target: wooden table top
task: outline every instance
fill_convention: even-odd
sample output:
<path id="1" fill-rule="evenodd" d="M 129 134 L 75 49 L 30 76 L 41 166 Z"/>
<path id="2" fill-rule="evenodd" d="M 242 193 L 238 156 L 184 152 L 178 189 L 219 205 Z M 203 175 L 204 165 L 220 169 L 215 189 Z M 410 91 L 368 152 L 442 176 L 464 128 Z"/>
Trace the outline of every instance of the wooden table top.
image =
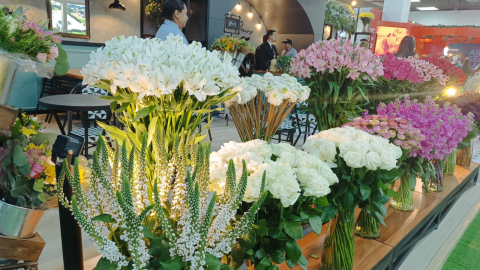
<path id="1" fill-rule="evenodd" d="M 71 69 L 64 75 L 67 76 L 72 77 L 78 79 L 83 80 L 83 76 L 80 72 L 81 69 Z"/>
<path id="2" fill-rule="evenodd" d="M 480 166 L 479 164 L 473 163 L 468 167 L 456 166 L 454 175 L 444 176 L 444 191 L 426 193 L 419 178 L 413 195 L 415 209 L 411 212 L 404 212 L 396 210 L 390 207 L 390 202 L 386 203 L 387 209 L 387 214 L 385 220 L 387 227 L 380 225 L 381 236 L 375 240 L 362 238 L 355 235 L 355 248 L 353 269 L 371 269 L 379 262 L 427 216 L 432 210 L 476 169 Z M 309 262 L 307 266 L 308 270 L 316 270 L 321 268 L 321 257 L 325 235 L 328 227 L 328 223 L 322 227 L 322 234 L 319 236 L 312 232 L 297 242 L 302 249 L 302 252 Z M 286 270 L 290 268 L 284 263 L 278 266 L 282 270 Z M 356 215 L 359 215 L 360 209 L 356 208 Z M 319 258 L 314 258 L 309 255 L 314 254 Z M 294 270 L 302 269 L 297 265 Z M 396 187 L 400 184 L 397 180 Z"/>

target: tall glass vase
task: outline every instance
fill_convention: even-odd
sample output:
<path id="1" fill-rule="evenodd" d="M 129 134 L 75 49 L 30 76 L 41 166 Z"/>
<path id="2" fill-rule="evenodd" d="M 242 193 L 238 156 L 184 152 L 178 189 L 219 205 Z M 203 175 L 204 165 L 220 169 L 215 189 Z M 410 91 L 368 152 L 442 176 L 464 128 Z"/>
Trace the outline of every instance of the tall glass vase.
<path id="1" fill-rule="evenodd" d="M 351 207 L 340 212 L 330 220 L 327 232 L 325 238 L 321 261 L 323 270 L 348 270 L 353 269 L 354 243 L 354 219 L 355 207 Z"/>
<path id="2" fill-rule="evenodd" d="M 443 169 L 441 165 L 441 161 L 435 160 L 431 162 L 434 165 L 436 173 L 435 177 L 432 176 L 430 179 L 429 186 L 430 191 L 437 192 L 442 192 L 443 190 Z"/>
<path id="3" fill-rule="evenodd" d="M 469 146 L 467 148 L 460 150 L 457 151 L 456 164 L 460 166 L 470 166 L 471 164 L 473 155 L 474 139 L 472 139 Z"/>
<path id="4" fill-rule="evenodd" d="M 413 193 L 410 181 L 410 177 L 415 177 L 416 179 L 416 176 L 410 176 L 410 173 L 405 172 L 400 178 L 400 184 L 399 188 L 397 192 L 397 197 L 394 197 L 391 202 L 391 206 L 395 209 L 399 210 L 400 211 L 414 211 Z"/>
<path id="5" fill-rule="evenodd" d="M 16 75 L 18 68 L 18 64 L 15 62 L 0 55 L 0 105 L 7 105 L 9 96 L 15 80 Z"/>
<path id="6" fill-rule="evenodd" d="M 355 234 L 363 238 L 370 239 L 375 239 L 379 237 L 380 235 L 380 229 L 378 221 L 371 215 L 370 215 L 366 209 L 367 208 L 362 208 L 356 222 Z"/>
<path id="7" fill-rule="evenodd" d="M 454 149 L 447 157 L 444 164 L 444 169 L 443 173 L 446 175 L 453 175 L 455 170 L 457 155 L 457 149 Z"/>

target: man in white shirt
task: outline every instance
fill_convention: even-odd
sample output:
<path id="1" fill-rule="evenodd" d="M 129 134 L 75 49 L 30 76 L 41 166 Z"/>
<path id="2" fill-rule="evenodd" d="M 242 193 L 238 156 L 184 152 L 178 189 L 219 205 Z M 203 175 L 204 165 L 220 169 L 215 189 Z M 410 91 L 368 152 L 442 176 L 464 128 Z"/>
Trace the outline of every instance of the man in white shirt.
<path id="1" fill-rule="evenodd" d="M 281 43 L 285 44 L 284 45 L 284 49 L 282 53 L 282 57 L 284 55 L 292 56 L 290 57 L 296 57 L 297 53 L 298 53 L 296 49 L 294 47 L 293 49 L 293 44 L 292 40 L 288 39 L 287 39 Z"/>

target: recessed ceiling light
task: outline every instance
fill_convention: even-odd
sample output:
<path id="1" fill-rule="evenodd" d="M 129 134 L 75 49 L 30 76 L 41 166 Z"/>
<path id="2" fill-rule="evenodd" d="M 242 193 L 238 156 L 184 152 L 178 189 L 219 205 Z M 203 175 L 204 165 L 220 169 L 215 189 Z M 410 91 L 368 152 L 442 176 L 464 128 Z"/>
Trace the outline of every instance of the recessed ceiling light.
<path id="1" fill-rule="evenodd" d="M 434 11 L 439 9 L 435 7 L 434 7 L 417 7 L 418 10 L 425 11 Z"/>
<path id="2" fill-rule="evenodd" d="M 414 2 L 422 2 L 419 0 L 411 0 L 412 4 Z"/>

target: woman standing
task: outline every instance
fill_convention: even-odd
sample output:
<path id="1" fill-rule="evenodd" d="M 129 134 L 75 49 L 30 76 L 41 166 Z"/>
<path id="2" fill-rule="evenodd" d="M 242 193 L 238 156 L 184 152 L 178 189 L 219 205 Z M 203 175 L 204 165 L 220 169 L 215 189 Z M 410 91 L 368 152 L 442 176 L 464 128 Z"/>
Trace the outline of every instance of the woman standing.
<path id="1" fill-rule="evenodd" d="M 474 75 L 474 70 L 471 65 L 471 62 L 469 57 L 466 57 L 462 66 L 462 69 L 467 77 L 467 78 Z"/>
<path id="2" fill-rule="evenodd" d="M 411 56 L 417 58 L 419 58 L 418 54 L 415 53 L 415 46 L 416 46 L 414 37 L 410 36 L 405 36 L 402 40 L 399 47 L 398 51 L 394 54 L 396 57 L 400 57 L 407 58 Z"/>
<path id="3" fill-rule="evenodd" d="M 185 27 L 188 20 L 188 11 L 186 5 L 180 0 L 167 0 L 163 6 L 162 16 L 165 18 L 165 22 L 161 26 L 156 34 L 156 38 L 163 40 L 165 40 L 169 34 L 179 35 L 183 37 L 184 44 L 189 45 L 188 41 L 184 34 L 181 30 Z"/>

